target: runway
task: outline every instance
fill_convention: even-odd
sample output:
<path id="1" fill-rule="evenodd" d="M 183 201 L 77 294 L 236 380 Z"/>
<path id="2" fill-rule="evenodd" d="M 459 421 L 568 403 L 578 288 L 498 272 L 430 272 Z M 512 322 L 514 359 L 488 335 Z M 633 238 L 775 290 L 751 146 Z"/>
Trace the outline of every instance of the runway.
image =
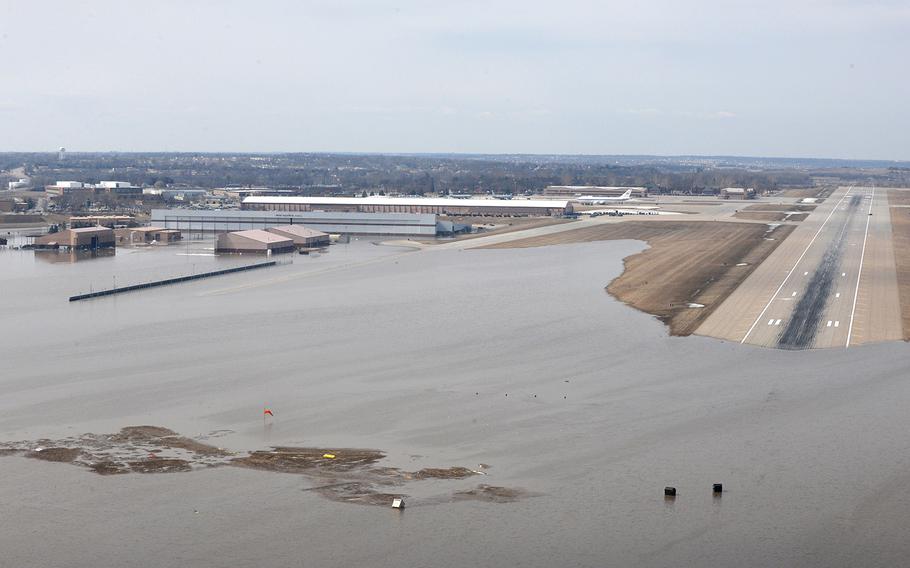
<path id="1" fill-rule="evenodd" d="M 824 201 L 793 233 L 699 328 L 696 333 L 761 346 L 788 349 L 848 347 L 855 344 L 902 339 L 902 329 L 887 196 L 873 187 L 841 187 Z"/>

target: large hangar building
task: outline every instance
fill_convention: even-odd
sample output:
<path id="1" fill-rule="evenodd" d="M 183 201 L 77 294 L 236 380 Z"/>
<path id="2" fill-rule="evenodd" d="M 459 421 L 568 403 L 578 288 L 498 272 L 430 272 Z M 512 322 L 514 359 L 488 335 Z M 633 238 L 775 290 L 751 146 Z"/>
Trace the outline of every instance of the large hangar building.
<path id="1" fill-rule="evenodd" d="M 218 232 L 263 229 L 288 225 L 303 225 L 329 234 L 411 236 L 434 236 L 439 232 L 452 231 L 434 214 L 390 213 L 359 213 L 312 211 L 308 212 L 170 209 L 153 209 L 151 213 L 151 223 L 157 226 L 189 232 Z"/>
<path id="2" fill-rule="evenodd" d="M 545 188 L 543 194 L 547 196 L 571 198 L 579 195 L 603 197 L 620 196 L 628 190 L 633 197 L 648 197 L 648 190 L 644 187 L 623 186 L 557 185 L 552 185 Z"/>
<path id="3" fill-rule="evenodd" d="M 259 253 L 264 254 L 292 252 L 297 248 L 292 239 L 257 229 L 218 234 L 215 252 L 224 253 Z"/>
<path id="4" fill-rule="evenodd" d="M 574 212 L 568 200 L 484 199 L 421 198 L 392 198 L 379 196 L 367 197 L 317 197 L 287 196 L 251 196 L 243 199 L 241 209 L 248 211 L 269 211 L 300 212 L 319 211 L 371 213 L 401 213 L 430 214 L 456 216 L 562 216 Z"/>

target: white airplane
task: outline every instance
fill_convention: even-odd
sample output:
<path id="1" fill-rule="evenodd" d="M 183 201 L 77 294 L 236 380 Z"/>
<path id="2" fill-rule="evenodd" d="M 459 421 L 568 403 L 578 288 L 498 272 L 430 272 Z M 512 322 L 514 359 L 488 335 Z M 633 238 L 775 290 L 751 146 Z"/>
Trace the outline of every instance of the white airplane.
<path id="1" fill-rule="evenodd" d="M 594 205 L 599 204 L 620 203 L 632 200 L 631 193 L 632 190 L 627 190 L 620 196 L 578 196 L 574 198 L 574 201 L 584 204 L 590 204 Z"/>

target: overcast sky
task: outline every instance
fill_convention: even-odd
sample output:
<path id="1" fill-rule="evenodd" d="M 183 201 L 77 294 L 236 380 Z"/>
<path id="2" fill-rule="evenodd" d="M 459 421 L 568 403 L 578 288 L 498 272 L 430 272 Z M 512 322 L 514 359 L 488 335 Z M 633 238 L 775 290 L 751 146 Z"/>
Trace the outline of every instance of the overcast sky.
<path id="1" fill-rule="evenodd" d="M 432 0 L 176 1 L 137 2 L 0 0 L 0 151 L 31 150 L 216 151 L 319 151 L 639 154 L 695 154 L 910 159 L 910 1 L 792 0 L 554 1 Z"/>

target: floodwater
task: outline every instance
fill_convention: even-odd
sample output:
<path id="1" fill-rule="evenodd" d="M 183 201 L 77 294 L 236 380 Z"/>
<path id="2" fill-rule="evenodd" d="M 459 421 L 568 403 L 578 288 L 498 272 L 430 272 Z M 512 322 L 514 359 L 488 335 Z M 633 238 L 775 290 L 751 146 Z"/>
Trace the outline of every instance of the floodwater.
<path id="1" fill-rule="evenodd" d="M 69 304 L 66 296 L 95 289 L 262 259 L 208 257 L 202 244 L 116 251 L 115 256 L 50 263 L 27 251 L 0 250 L 0 443 L 112 432 L 131 425 L 157 425 L 238 452 L 288 446 L 373 448 L 388 453 L 382 465 L 406 469 L 488 465 L 482 478 L 424 480 L 403 487 L 408 509 L 340 503 L 318 495 L 304 476 L 228 467 L 180 473 L 101 476 L 74 465 L 0 456 L 0 566 L 607 566 L 891 566 L 904 564 L 910 551 L 910 414 L 909 347 L 902 343 L 816 351 L 767 350 L 698 337 L 672 338 L 657 320 L 614 301 L 603 289 L 622 270 L 622 258 L 644 248 L 640 242 L 617 241 L 531 249 L 413 251 L 360 241 L 272 268 Z M 507 504 L 454 498 L 481 483 L 526 492 L 527 497 Z M 677 499 L 665 501 L 664 486 L 676 486 Z M 712 483 L 724 483 L 723 496 L 712 496 Z M 263 420 L 263 407 L 272 408 L 275 419 Z"/>

